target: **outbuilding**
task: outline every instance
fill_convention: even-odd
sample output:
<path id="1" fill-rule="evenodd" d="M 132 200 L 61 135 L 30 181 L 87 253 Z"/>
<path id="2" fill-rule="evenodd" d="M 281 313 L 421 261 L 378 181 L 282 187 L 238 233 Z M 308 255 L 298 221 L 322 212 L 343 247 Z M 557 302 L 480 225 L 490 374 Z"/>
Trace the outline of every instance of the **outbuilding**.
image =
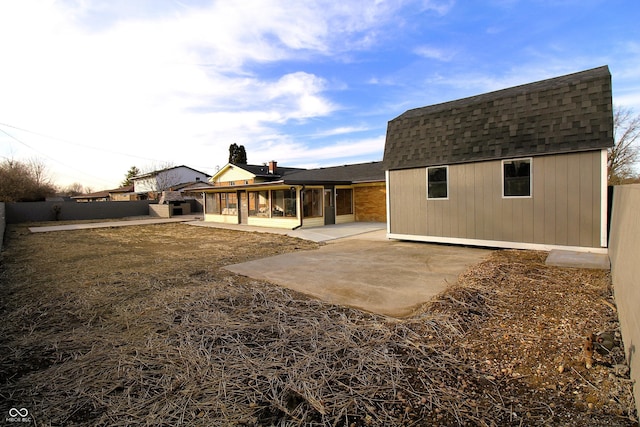
<path id="1" fill-rule="evenodd" d="M 607 149 L 613 145 L 613 124 L 611 76 L 607 65 L 598 68 L 440 104 L 409 110 L 388 123 L 383 165 L 386 172 L 387 198 L 387 236 L 396 239 L 507 248 L 551 250 L 555 248 L 605 253 L 607 244 Z"/>

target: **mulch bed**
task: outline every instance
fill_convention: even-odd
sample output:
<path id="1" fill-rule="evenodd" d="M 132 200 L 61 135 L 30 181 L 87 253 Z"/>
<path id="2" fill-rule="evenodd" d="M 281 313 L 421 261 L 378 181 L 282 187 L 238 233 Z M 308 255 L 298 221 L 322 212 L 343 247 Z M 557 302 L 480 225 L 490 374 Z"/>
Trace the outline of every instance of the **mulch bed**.
<path id="1" fill-rule="evenodd" d="M 289 290 L 235 275 L 220 268 L 225 265 L 296 250 L 311 250 L 318 245 L 287 237 L 170 224 L 31 235 L 21 226 L 11 226 L 0 268 L 0 395 L 8 407 L 27 408 L 37 425 L 169 425 L 300 425 L 336 426 L 365 425 L 568 425 L 638 425 L 608 272 L 544 266 L 545 252 L 499 251 L 461 276 L 458 283 L 408 319 L 394 319 L 320 302 Z M 610 349 L 596 343 L 589 369 L 585 366 L 585 337 L 612 337 Z"/>

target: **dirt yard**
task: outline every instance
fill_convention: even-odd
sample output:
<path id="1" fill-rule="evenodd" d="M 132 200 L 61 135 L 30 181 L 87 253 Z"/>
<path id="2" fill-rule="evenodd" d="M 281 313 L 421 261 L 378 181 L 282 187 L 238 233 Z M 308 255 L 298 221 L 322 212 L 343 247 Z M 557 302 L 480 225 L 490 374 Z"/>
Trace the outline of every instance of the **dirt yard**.
<path id="1" fill-rule="evenodd" d="M 621 340 L 608 272 L 545 267 L 545 252 L 499 251 L 461 276 L 460 283 L 426 306 L 419 316 L 398 320 L 323 303 L 294 292 L 232 274 L 220 267 L 261 257 L 316 248 L 315 244 L 283 236 L 169 224 L 161 225 L 32 234 L 23 226 L 9 226 L 0 265 L 0 406 L 5 418 L 10 408 L 27 408 L 33 425 L 268 426 L 349 426 L 476 425 L 638 426 Z M 585 367 L 585 340 L 593 332 L 595 344 L 590 368 Z"/>

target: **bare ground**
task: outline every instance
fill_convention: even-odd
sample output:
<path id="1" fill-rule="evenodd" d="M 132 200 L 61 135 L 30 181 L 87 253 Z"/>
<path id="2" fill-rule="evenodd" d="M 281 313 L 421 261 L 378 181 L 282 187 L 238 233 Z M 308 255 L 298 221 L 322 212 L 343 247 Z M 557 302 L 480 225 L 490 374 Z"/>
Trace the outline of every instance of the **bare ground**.
<path id="1" fill-rule="evenodd" d="M 459 282 L 411 318 L 399 320 L 323 303 L 275 286 L 240 277 L 220 268 L 226 265 L 297 250 L 314 250 L 315 244 L 279 235 L 249 233 L 172 224 L 53 233 L 30 234 L 24 226 L 10 226 L 0 266 L 0 393 L 4 415 L 11 407 L 27 408 L 35 425 L 169 425 L 515 425 L 608 425 L 638 425 L 621 340 L 608 272 L 545 267 L 545 252 L 500 251 L 462 275 Z M 585 367 L 585 336 L 611 338 L 611 345 L 596 345 L 591 368 Z"/>

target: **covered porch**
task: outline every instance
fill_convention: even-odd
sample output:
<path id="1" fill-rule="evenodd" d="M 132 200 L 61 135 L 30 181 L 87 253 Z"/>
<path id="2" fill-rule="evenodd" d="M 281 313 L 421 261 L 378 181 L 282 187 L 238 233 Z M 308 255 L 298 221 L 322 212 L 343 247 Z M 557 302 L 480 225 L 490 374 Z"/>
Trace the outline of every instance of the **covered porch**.
<path id="1" fill-rule="evenodd" d="M 347 223 L 355 221 L 354 204 L 354 186 L 342 185 L 287 185 L 283 183 L 276 185 L 269 183 L 269 185 L 252 184 L 244 186 L 217 188 L 204 191 L 204 199 L 205 221 L 230 224 L 244 224 L 253 226 L 292 229 Z"/>

